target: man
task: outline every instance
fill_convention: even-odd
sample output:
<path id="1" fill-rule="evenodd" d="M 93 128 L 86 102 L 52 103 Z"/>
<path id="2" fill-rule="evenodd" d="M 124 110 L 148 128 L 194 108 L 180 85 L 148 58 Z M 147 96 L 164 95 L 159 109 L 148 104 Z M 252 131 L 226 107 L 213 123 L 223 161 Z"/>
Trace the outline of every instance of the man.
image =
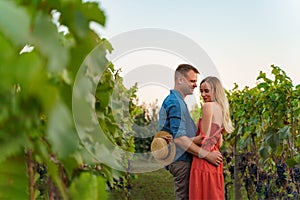
<path id="1" fill-rule="evenodd" d="M 211 152 L 205 156 L 201 155 L 201 148 L 191 141 L 195 135 L 197 129 L 194 122 L 191 117 L 184 99 L 188 95 L 192 95 L 194 90 L 197 86 L 197 78 L 199 71 L 191 65 L 187 64 L 180 64 L 175 71 L 175 85 L 173 90 L 170 90 L 170 94 L 165 99 L 162 105 L 159 115 L 158 130 L 161 131 L 166 131 L 172 134 L 176 148 L 176 153 L 174 161 L 167 167 L 174 178 L 174 191 L 176 199 L 187 200 L 189 191 L 189 177 L 191 164 L 193 155 L 203 158 L 215 165 L 219 165 L 222 161 L 222 156 L 220 152 Z"/>

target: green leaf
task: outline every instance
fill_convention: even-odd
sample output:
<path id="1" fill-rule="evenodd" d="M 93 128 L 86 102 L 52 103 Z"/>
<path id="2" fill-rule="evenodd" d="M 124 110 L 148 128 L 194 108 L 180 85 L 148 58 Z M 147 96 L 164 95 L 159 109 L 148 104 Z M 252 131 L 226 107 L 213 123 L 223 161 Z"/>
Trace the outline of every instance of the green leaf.
<path id="1" fill-rule="evenodd" d="M 286 163 L 287 163 L 289 167 L 292 167 L 298 164 L 300 164 L 300 155 L 297 155 L 292 158 L 288 159 L 287 159 Z"/>
<path id="2" fill-rule="evenodd" d="M 278 131 L 279 136 L 279 140 L 285 139 L 291 134 L 290 131 L 290 126 L 285 126 Z"/>
<path id="3" fill-rule="evenodd" d="M 279 136 L 276 134 L 272 134 L 267 141 L 268 141 L 268 143 L 273 150 L 277 148 L 280 143 Z"/>
<path id="4" fill-rule="evenodd" d="M 1 15 L 0 20 L 0 32 L 4 33 L 5 36 L 10 39 L 10 40 L 14 45 L 19 46 L 23 46 L 27 43 L 29 38 L 30 24 L 30 16 L 27 14 L 25 9 L 20 7 L 16 5 L 14 1 L 6 1 L 2 0 L 1 2 L 0 0 L 0 11 Z"/>
<path id="5" fill-rule="evenodd" d="M 263 79 L 267 78 L 266 77 L 266 73 L 265 73 L 261 71 L 260 71 L 259 75 L 256 80 Z"/>
<path id="6" fill-rule="evenodd" d="M 13 71 L 11 68 L 13 62 L 17 56 L 16 55 L 16 50 L 15 50 L 10 42 L 0 34 L 0 53 L 1 51 L 0 58 L 0 64 L 1 62 L 0 71 L 0 86 L 1 90 L 11 90 L 11 87 L 13 83 L 14 83 L 12 79 L 14 76 Z"/>
<path id="7" fill-rule="evenodd" d="M 259 151 L 260 155 L 264 158 L 267 158 L 268 154 L 268 150 L 269 148 L 264 146 L 260 148 Z"/>
<path id="8" fill-rule="evenodd" d="M 89 30 L 90 22 L 94 21 L 103 25 L 104 25 L 105 21 L 105 16 L 102 10 L 98 7 L 98 3 L 94 2 L 80 3 L 78 3 L 77 3 L 76 7 L 74 2 L 66 2 L 60 10 L 61 14 L 61 23 L 69 28 L 70 33 L 74 35 L 76 39 L 83 40 L 88 36 L 90 29 Z"/>
<path id="9" fill-rule="evenodd" d="M 63 164 L 67 174 L 71 177 L 73 170 L 77 168 L 79 164 L 77 159 L 76 159 L 75 155 L 77 151 L 79 144 L 78 136 L 75 130 L 71 115 L 68 110 L 66 106 L 62 103 L 58 103 L 55 107 L 54 105 L 52 112 L 50 113 L 48 126 L 47 129 L 47 136 L 54 152 Z"/>
<path id="10" fill-rule="evenodd" d="M 296 109 L 294 112 L 294 116 L 295 118 L 299 118 L 300 114 L 300 108 Z"/>
<path id="11" fill-rule="evenodd" d="M 78 4 L 82 2 L 81 0 L 61 0 L 61 2 L 65 4 L 74 3 Z"/>
<path id="12" fill-rule="evenodd" d="M 78 10 L 77 9 L 74 13 L 74 15 L 73 28 L 76 33 L 80 38 L 85 38 L 88 33 L 89 27 L 89 23 L 82 12 Z"/>
<path id="13" fill-rule="evenodd" d="M 280 145 L 276 147 L 275 155 L 279 157 L 282 156 L 284 149 L 284 145 Z M 272 153 L 274 156 L 274 152 L 273 154 L 274 150 Z"/>
<path id="14" fill-rule="evenodd" d="M 65 105 L 61 103 L 58 103 L 53 109 L 52 113 L 50 113 L 48 126 L 47 129 L 47 137 L 48 137 L 51 144 L 54 152 L 57 154 L 60 159 L 64 159 L 67 158 L 73 154 L 77 149 L 79 143 L 78 142 L 78 137 L 75 130 L 73 125 L 72 116 L 69 112 L 69 111 Z"/>
<path id="15" fill-rule="evenodd" d="M 269 87 L 268 83 L 262 82 L 264 83 L 260 83 L 256 86 L 260 89 L 263 88 L 265 90 L 267 90 Z"/>
<path id="16" fill-rule="evenodd" d="M 279 75 L 282 70 L 280 70 L 280 68 L 276 66 L 272 65 L 270 66 L 274 69 L 272 69 L 272 74 L 276 76 L 277 75 Z"/>
<path id="17" fill-rule="evenodd" d="M 42 85 L 43 79 L 47 78 L 46 77 L 46 74 L 42 67 L 42 61 L 40 57 L 36 51 L 33 51 L 33 52 L 21 54 L 21 55 L 16 56 L 15 61 L 10 69 L 14 75 L 15 80 L 13 80 L 21 85 L 21 89 L 25 91 L 22 92 L 34 93 L 35 91 L 39 91 Z"/>
<path id="18" fill-rule="evenodd" d="M 93 21 L 100 24 L 104 26 L 105 22 L 105 17 L 104 13 L 99 7 L 98 3 L 96 2 L 89 2 L 78 4 L 80 5 L 76 7 L 75 8 L 73 0 L 68 2 L 64 2 L 63 6 L 60 10 L 61 14 L 61 23 L 69 27 L 69 28 L 73 34 L 80 38 L 82 38 L 86 37 L 87 32 L 85 31 L 89 29 L 89 25 L 91 21 Z"/>
<path id="19" fill-rule="evenodd" d="M 73 181 L 69 189 L 71 199 L 76 200 L 103 200 L 107 199 L 108 195 L 106 191 L 106 183 L 105 179 L 101 176 L 97 176 L 86 172 L 80 174 L 80 176 Z"/>
<path id="20" fill-rule="evenodd" d="M 113 50 L 113 48 L 110 42 L 104 38 L 102 39 L 101 40 L 101 45 L 104 50 L 108 50 L 108 51 L 110 54 Z M 113 69 L 114 69 L 113 64 L 111 62 L 108 64 L 108 68 Z"/>
<path id="21" fill-rule="evenodd" d="M 104 26 L 105 24 L 105 16 L 104 12 L 100 9 L 98 3 L 94 2 L 88 2 L 83 4 L 82 5 L 81 10 L 85 16 L 88 21 L 94 21 Z"/>
<path id="22" fill-rule="evenodd" d="M 0 162 L 0 199 L 29 199 L 29 195 L 28 188 L 29 180 L 27 175 L 26 166 L 26 161 L 25 157 L 21 156 L 17 156 L 19 157 L 12 157 L 3 162 Z"/>
<path id="23" fill-rule="evenodd" d="M 21 152 L 22 152 L 22 148 L 29 146 L 29 139 L 21 130 L 19 134 L 13 134 L 3 133 L 6 137 L 2 139 L 1 137 L 0 140 L 0 150 L 1 154 L 0 155 L 0 162 L 4 161 L 7 157 L 16 155 L 17 154 Z"/>
<path id="24" fill-rule="evenodd" d="M 297 135 L 296 139 L 297 137 L 296 142 L 296 146 L 299 147 L 300 145 L 300 135 Z"/>
<path id="25" fill-rule="evenodd" d="M 52 22 L 50 17 L 41 12 L 38 12 L 35 18 L 34 27 L 32 34 L 32 38 L 31 42 L 44 56 L 48 58 L 48 68 L 50 72 L 61 73 L 68 63 L 69 59 L 68 49 L 62 45 L 59 34 L 56 27 Z"/>

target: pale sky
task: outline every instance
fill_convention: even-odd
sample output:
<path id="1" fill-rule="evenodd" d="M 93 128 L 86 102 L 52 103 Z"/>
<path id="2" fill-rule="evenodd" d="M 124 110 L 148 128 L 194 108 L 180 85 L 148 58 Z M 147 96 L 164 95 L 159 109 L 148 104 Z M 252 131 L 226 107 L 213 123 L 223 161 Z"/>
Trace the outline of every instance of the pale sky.
<path id="1" fill-rule="evenodd" d="M 241 89 L 245 86 L 255 87 L 256 78 L 261 70 L 269 74 L 271 70 L 270 65 L 273 64 L 278 66 L 285 71 L 292 80 L 295 85 L 300 84 L 300 0 L 229 0 L 225 1 L 221 0 L 177 0 L 106 0 L 102 0 L 100 4 L 101 8 L 105 11 L 107 18 L 105 28 L 99 28 L 99 34 L 108 39 L 127 31 L 145 28 L 158 28 L 171 30 L 187 36 L 201 46 L 211 59 L 218 71 L 223 84 L 226 89 L 232 89 L 235 82 L 239 85 Z M 178 59 L 173 57 L 174 60 Z"/>

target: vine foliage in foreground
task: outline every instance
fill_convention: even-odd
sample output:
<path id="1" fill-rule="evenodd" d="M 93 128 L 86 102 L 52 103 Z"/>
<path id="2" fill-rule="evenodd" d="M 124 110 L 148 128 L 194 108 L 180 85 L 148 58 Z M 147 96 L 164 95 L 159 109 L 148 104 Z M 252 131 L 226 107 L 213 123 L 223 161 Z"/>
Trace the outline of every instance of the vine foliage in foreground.
<path id="1" fill-rule="evenodd" d="M 80 142 L 76 132 L 72 116 L 72 89 L 76 74 L 86 55 L 99 44 L 104 44 L 103 52 L 99 66 L 103 69 L 110 65 L 105 56 L 106 52 L 112 50 L 108 42 L 97 35 L 90 27 L 91 22 L 100 26 L 105 26 L 105 14 L 99 7 L 99 3 L 91 2 L 58 0 L 44 1 L 13 0 L 15 1 L 4 0 L 0 2 L 0 64 L 0 108 L 0 199 L 103 199 L 107 198 L 107 182 L 112 183 L 115 177 L 126 177 L 126 174 L 118 172 L 92 159 Z M 114 118 L 105 105 L 97 110 L 99 116 L 99 121 L 112 141 L 130 151 L 134 149 L 133 139 L 129 136 L 123 137 L 123 130 L 129 132 L 132 125 L 130 118 L 125 118 L 122 126 L 118 126 L 110 119 Z M 111 65 L 107 76 L 108 82 L 100 82 L 98 87 L 105 86 L 110 87 L 109 83 L 118 82 L 119 93 L 129 102 L 134 98 L 135 89 L 128 91 L 122 87 L 122 81 Z"/>

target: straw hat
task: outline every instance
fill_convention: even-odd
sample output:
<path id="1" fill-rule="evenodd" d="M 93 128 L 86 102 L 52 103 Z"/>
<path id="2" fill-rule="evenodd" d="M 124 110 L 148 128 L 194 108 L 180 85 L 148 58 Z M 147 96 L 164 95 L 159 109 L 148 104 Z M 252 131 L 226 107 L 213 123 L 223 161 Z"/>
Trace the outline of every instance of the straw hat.
<path id="1" fill-rule="evenodd" d="M 153 156 L 157 162 L 163 165 L 168 165 L 173 162 L 176 152 L 176 147 L 174 142 L 173 141 L 173 140 L 168 143 L 168 141 L 163 138 L 167 136 L 169 137 L 171 136 L 172 138 L 171 134 L 165 131 L 158 131 L 160 132 L 156 133 L 151 144 L 151 151 Z"/>

